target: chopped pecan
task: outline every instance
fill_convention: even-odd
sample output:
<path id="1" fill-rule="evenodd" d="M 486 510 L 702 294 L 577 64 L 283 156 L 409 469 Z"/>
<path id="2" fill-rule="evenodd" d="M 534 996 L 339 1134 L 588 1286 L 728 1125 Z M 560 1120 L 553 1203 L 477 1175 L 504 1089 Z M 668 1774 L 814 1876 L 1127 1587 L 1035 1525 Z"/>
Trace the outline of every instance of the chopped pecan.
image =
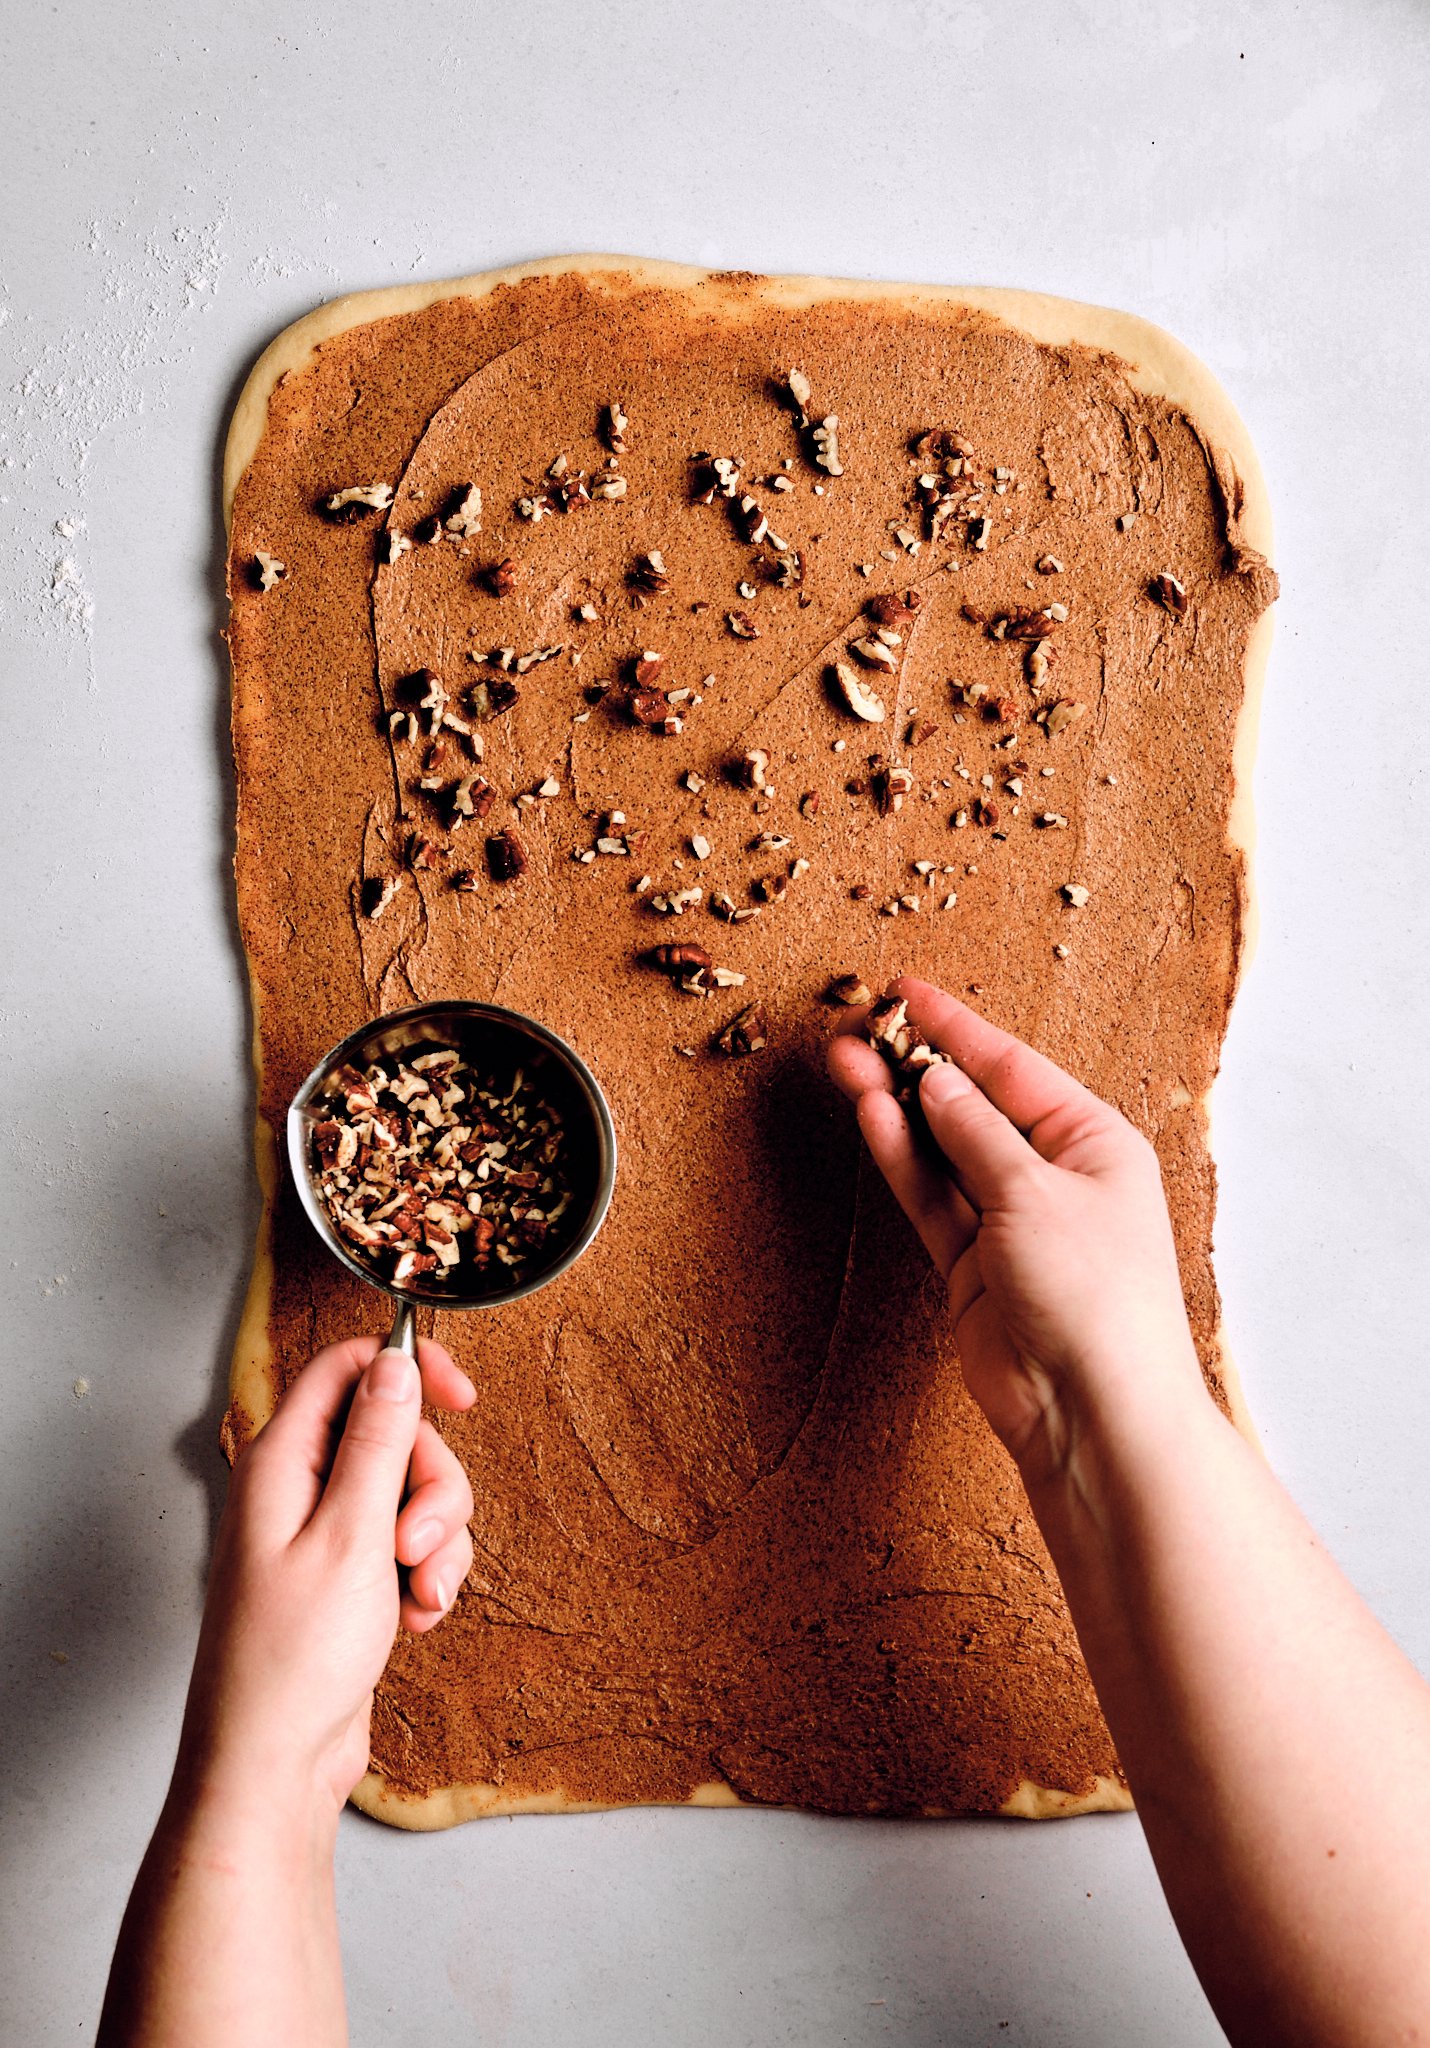
<path id="1" fill-rule="evenodd" d="M 591 492 L 584 472 L 572 472 L 568 470 L 555 479 L 548 477 L 544 493 L 557 510 L 565 514 L 591 502 Z"/>
<path id="2" fill-rule="evenodd" d="M 448 808 L 451 821 L 454 826 L 467 818 L 482 819 L 489 813 L 496 799 L 496 788 L 481 775 L 474 775 L 457 781 L 448 794 Z"/>
<path id="3" fill-rule="evenodd" d="M 503 598 L 509 594 L 518 580 L 520 573 L 519 565 L 511 557 L 488 565 L 481 573 L 481 580 L 494 597 Z"/>
<path id="4" fill-rule="evenodd" d="M 872 992 L 859 974 L 851 972 L 836 977 L 830 984 L 826 993 L 828 1001 L 847 1006 L 856 1006 L 872 1002 Z"/>
<path id="5" fill-rule="evenodd" d="M 623 455 L 627 450 L 626 431 L 629 425 L 629 420 L 621 401 L 615 400 L 603 409 L 601 421 L 601 434 L 607 448 L 615 455 Z"/>
<path id="6" fill-rule="evenodd" d="M 759 637 L 759 627 L 747 612 L 739 611 L 728 611 L 725 616 L 727 629 L 735 637 L 748 640 Z"/>
<path id="7" fill-rule="evenodd" d="M 518 701 L 519 693 L 515 685 L 503 674 L 488 679 L 484 678 L 468 687 L 467 702 L 475 718 L 484 719 L 499 715 L 511 709 Z"/>
<path id="8" fill-rule="evenodd" d="M 472 539 L 481 531 L 482 497 L 480 489 L 474 482 L 456 486 L 450 494 L 444 509 L 443 526 L 446 532 L 457 539 Z"/>
<path id="9" fill-rule="evenodd" d="M 502 883 L 517 879 L 525 872 L 528 864 L 524 846 L 515 831 L 508 828 L 500 833 L 487 837 L 485 849 L 488 871 L 493 882 Z"/>
<path id="10" fill-rule="evenodd" d="M 753 496 L 746 494 L 735 501 L 731 508 L 730 516 L 741 537 L 748 545 L 757 546 L 764 540 L 769 531 L 768 520 L 762 508 Z"/>
<path id="11" fill-rule="evenodd" d="M 875 1001 L 864 1022 L 864 1031 L 869 1041 L 894 1070 L 896 1095 L 907 1104 L 917 1101 L 920 1076 L 926 1067 L 948 1062 L 948 1056 L 929 1044 L 920 1030 L 908 1017 L 906 1002 L 888 993 Z"/>
<path id="12" fill-rule="evenodd" d="M 391 506 L 393 499 L 393 486 L 383 483 L 370 485 L 349 486 L 327 495 L 320 501 L 319 509 L 330 522 L 345 524 L 364 517 L 374 510 L 385 510 Z"/>
<path id="13" fill-rule="evenodd" d="M 847 708 L 859 719 L 873 723 L 882 721 L 886 715 L 886 708 L 882 699 L 864 683 L 855 670 L 843 662 L 837 661 L 832 664 L 832 673 L 840 697 Z"/>
<path id="14" fill-rule="evenodd" d="M 764 1048 L 767 1042 L 768 1028 L 766 1014 L 761 1003 L 755 1002 L 742 1009 L 716 1037 L 714 1042 L 717 1049 L 728 1056 L 746 1056 Z"/>
<path id="15" fill-rule="evenodd" d="M 740 787 L 757 792 L 763 792 L 768 786 L 769 755 L 764 750 L 756 748 L 746 752 L 730 765 L 730 778 Z"/>
<path id="16" fill-rule="evenodd" d="M 895 647 L 876 635 L 856 639 L 851 643 L 850 651 L 867 666 L 874 667 L 887 674 L 896 673 L 898 666 L 898 658 Z"/>
<path id="17" fill-rule="evenodd" d="M 910 769 L 898 764 L 881 763 L 876 769 L 871 779 L 877 808 L 881 816 L 887 816 L 901 811 L 905 798 L 913 791 L 915 779 Z"/>
<path id="18" fill-rule="evenodd" d="M 924 432 L 915 438 L 910 445 L 913 453 L 937 460 L 956 458 L 968 459 L 973 453 L 972 447 L 965 438 L 953 430 L 939 429 Z"/>
<path id="19" fill-rule="evenodd" d="M 1163 608 L 1179 617 L 1185 615 L 1188 604 L 1188 593 L 1181 581 L 1169 571 L 1163 571 L 1154 576 L 1149 585 L 1149 593 Z"/>
<path id="20" fill-rule="evenodd" d="M 1017 609 L 995 616 L 986 627 L 989 637 L 1011 641 L 1040 641 L 1046 638 L 1051 630 L 1066 620 L 1068 607 L 1059 604 L 1040 608 Z"/>
<path id="21" fill-rule="evenodd" d="M 658 594 L 666 592 L 670 586 L 670 578 L 661 550 L 651 550 L 637 557 L 628 573 L 628 581 L 637 588 Z"/>
<path id="22" fill-rule="evenodd" d="M 923 604 L 922 594 L 916 589 L 905 590 L 902 597 L 892 591 L 870 597 L 865 606 L 866 614 L 878 625 L 894 627 L 906 624 Z"/>
<path id="23" fill-rule="evenodd" d="M 1038 714 L 1049 736 L 1057 736 L 1086 714 L 1087 706 L 1075 700 L 1061 699 L 1047 708 L 1045 712 Z"/>
<path id="24" fill-rule="evenodd" d="M 361 891 L 361 905 L 363 913 L 368 919 L 374 921 L 381 918 L 397 894 L 400 886 L 400 877 L 385 878 L 374 876 L 364 880 Z"/>
<path id="25" fill-rule="evenodd" d="M 709 969 L 713 967 L 712 957 L 699 945 L 664 944 L 652 948 L 642 956 L 646 964 L 669 975 L 680 975 L 696 969 Z"/>
<path id="26" fill-rule="evenodd" d="M 813 447 L 814 464 L 832 477 L 839 477 L 844 473 L 840 456 L 838 436 L 839 417 L 831 413 L 812 425 L 808 431 Z"/>
<path id="27" fill-rule="evenodd" d="M 680 730 L 682 721 L 672 712 L 672 708 L 665 695 L 661 691 L 633 689 L 627 692 L 625 700 L 629 714 L 633 722 L 649 729 L 670 735 Z"/>

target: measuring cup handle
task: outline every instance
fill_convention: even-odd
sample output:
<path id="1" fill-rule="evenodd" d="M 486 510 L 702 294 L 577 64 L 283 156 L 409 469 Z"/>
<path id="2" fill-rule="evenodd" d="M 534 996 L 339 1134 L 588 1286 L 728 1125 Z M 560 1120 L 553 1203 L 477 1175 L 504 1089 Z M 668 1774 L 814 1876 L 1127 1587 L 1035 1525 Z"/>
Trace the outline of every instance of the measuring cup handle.
<path id="1" fill-rule="evenodd" d="M 392 1326 L 384 1348 L 399 1351 L 415 1359 L 417 1346 L 417 1337 L 414 1305 L 407 1301 L 399 1301 Z"/>

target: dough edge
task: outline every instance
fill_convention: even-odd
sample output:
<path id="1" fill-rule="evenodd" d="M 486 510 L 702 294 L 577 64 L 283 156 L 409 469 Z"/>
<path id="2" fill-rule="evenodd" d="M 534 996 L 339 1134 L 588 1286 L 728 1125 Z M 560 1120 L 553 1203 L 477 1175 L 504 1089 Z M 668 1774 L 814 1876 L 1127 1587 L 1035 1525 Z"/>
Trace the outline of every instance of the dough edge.
<path id="1" fill-rule="evenodd" d="M 1011 287 L 965 287 L 712 270 L 663 260 L 593 253 L 543 259 L 451 279 L 355 292 L 326 302 L 280 332 L 255 362 L 232 412 L 223 456 L 222 497 L 226 534 L 239 484 L 261 441 L 272 393 L 285 376 L 308 365 L 319 345 L 359 325 L 415 313 L 446 299 L 485 296 L 501 286 L 575 271 L 608 294 L 652 287 L 698 295 L 702 312 L 723 312 L 736 323 L 751 309 L 772 305 L 795 310 L 830 299 L 895 305 L 909 309 L 962 307 L 992 317 L 1048 346 L 1082 346 L 1120 357 L 1135 390 L 1165 399 L 1189 415 L 1209 445 L 1229 455 L 1242 491 L 1240 507 L 1228 507 L 1228 539 L 1270 558 L 1273 542 L 1270 502 L 1258 454 L 1235 406 L 1207 366 L 1172 334 L 1133 313 Z M 229 1460 L 267 1420 L 275 1406 L 266 1329 L 273 1288 L 272 1224 L 280 1166 L 279 1136 L 260 1113 L 255 1124 L 255 1160 L 263 1200 L 251 1275 L 235 1343 L 222 1441 Z M 396 1793 L 371 1770 L 350 1795 L 353 1806 L 373 1818 L 409 1831 L 437 1831 L 480 1817 L 612 1810 L 610 1803 L 572 1801 L 561 1791 L 511 1797 L 495 1784 L 455 1784 L 415 1798 Z M 1244 700 L 1233 742 L 1233 788 L 1228 825 L 1229 842 L 1242 855 L 1240 936 L 1233 999 L 1255 950 L 1260 921 L 1253 881 L 1255 838 L 1252 778 L 1275 606 L 1261 613 L 1247 639 Z M 1132 1796 L 1121 1780 L 1098 1776 L 1090 1792 L 1073 1793 L 1023 1780 L 998 1811 L 1003 1818 L 1043 1819 L 1133 1808 Z M 1232 1419 L 1244 1438 L 1261 1449 L 1222 1324 L 1216 1330 L 1217 1359 Z M 699 1784 L 681 1805 L 709 1807 L 745 1804 L 724 1780 Z M 249 971 L 256 1087 L 262 1086 L 258 985 Z M 1210 1089 L 1197 1106 L 1211 1148 Z"/>

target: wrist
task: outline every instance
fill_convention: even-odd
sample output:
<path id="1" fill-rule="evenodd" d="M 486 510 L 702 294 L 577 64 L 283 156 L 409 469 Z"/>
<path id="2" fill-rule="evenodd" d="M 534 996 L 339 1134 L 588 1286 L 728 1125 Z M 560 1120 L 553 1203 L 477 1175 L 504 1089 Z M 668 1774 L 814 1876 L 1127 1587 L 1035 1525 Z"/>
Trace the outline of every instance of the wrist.
<path id="1" fill-rule="evenodd" d="M 284 1757 L 236 1750 L 197 1751 L 182 1741 L 160 1826 L 163 1831 L 216 1846 L 225 1845 L 247 1863 L 275 1857 L 291 1868 L 331 1864 L 342 1803 L 319 1773 L 299 1767 Z"/>
<path id="2" fill-rule="evenodd" d="M 1077 1371 L 1060 1376 L 1055 1396 L 1045 1406 L 1036 1427 L 1013 1453 L 1029 1499 L 1038 1512 L 1076 1504 L 1095 1509 L 1112 1488 L 1122 1488 L 1129 1479 L 1154 1478 L 1160 1467 L 1203 1429 L 1223 1422 L 1206 1386 L 1189 1339 L 1183 1356 L 1151 1366 L 1123 1351 L 1116 1360 L 1083 1361 Z"/>

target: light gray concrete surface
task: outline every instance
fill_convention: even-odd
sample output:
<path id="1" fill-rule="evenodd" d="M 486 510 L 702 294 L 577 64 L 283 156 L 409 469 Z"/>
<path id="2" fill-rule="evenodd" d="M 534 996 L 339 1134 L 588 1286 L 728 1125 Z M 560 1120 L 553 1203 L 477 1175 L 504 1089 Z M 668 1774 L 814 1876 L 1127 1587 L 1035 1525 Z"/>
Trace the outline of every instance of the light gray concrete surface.
<path id="1" fill-rule="evenodd" d="M 1398 1640 L 1430 1667 L 1427 1322 L 1427 566 L 1430 16 L 1417 0 L 985 5 L 979 0 L 492 1 L 488 4 L 131 5 L 8 9 L 0 127 L 0 649 L 5 706 L 4 1069 L 3 1644 L 0 2039 L 37 2048 L 89 2037 L 123 1896 L 161 1796 L 195 1630 L 207 1539 L 222 1480 L 214 1436 L 254 1219 L 244 993 L 232 913 L 216 461 L 229 405 L 251 360 L 275 330 L 328 295 L 576 249 L 629 251 L 731 266 L 1028 286 L 1134 309 L 1180 334 L 1225 380 L 1262 451 L 1275 504 L 1283 593 L 1257 772 L 1263 929 L 1218 1084 L 1219 1266 L 1233 1339 L 1270 1456 Z M 1134 1819 L 1027 1826 L 840 1823 L 780 1814 L 635 1814 L 486 1824 L 427 1840 L 346 1822 L 339 1871 L 356 2043 L 544 2045 L 1026 2043 L 1042 2048 L 1200 2048 L 1220 2038 L 1179 1950 Z"/>

